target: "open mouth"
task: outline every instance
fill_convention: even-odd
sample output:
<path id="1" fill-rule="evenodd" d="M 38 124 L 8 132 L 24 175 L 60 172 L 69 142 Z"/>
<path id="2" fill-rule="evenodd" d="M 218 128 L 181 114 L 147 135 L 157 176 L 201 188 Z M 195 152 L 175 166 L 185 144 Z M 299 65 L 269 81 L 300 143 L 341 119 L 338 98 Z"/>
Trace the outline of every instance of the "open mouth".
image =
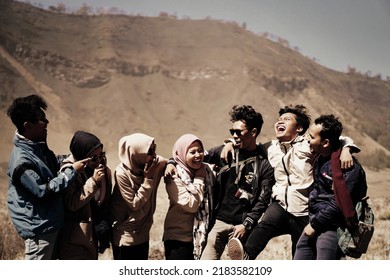
<path id="1" fill-rule="evenodd" d="M 196 163 L 201 163 L 201 160 L 200 159 L 197 159 L 193 160 L 193 163 L 198 164 Z"/>
<path id="2" fill-rule="evenodd" d="M 237 138 L 233 139 L 235 140 L 235 146 L 239 146 L 241 143 L 241 139 Z"/>
<path id="3" fill-rule="evenodd" d="M 286 130 L 285 126 L 281 125 L 278 125 L 276 128 L 276 129 L 278 132 L 282 132 Z"/>

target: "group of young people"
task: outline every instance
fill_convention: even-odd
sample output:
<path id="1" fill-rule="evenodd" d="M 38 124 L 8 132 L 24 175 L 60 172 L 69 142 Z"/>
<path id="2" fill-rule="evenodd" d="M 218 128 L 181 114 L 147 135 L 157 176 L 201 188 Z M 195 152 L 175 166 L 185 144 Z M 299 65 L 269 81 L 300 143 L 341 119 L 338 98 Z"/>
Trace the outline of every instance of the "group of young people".
<path id="1" fill-rule="evenodd" d="M 163 239 L 166 260 L 220 259 L 227 246 L 229 257 L 233 259 L 256 259 L 272 238 L 284 234 L 291 235 L 293 259 L 338 259 L 343 257 L 337 245 L 337 228 L 356 229 L 357 220 L 351 208 L 367 194 L 364 170 L 351 153 L 360 151 L 349 137 L 341 137 L 342 125 L 334 115 L 322 115 L 310 125 L 311 119 L 303 105 L 281 107 L 275 126 L 276 139 L 264 144 L 256 142 L 264 123 L 262 115 L 248 105 L 234 106 L 229 113 L 232 126 L 230 130 L 231 138 L 223 140 L 217 147 L 206 150 L 201 140 L 194 134 L 183 134 L 175 143 L 169 160 L 157 154 L 156 139 L 140 132 L 122 137 L 119 141 L 118 153 L 120 162 L 113 172 L 108 167 L 102 143 L 97 136 L 85 131 L 77 131 L 70 142 L 70 155 L 57 156 L 47 147 L 47 103 L 38 94 L 15 99 L 7 112 L 17 129 L 9 163 L 8 212 L 18 233 L 25 241 L 25 259 L 98 259 L 98 255 L 111 246 L 114 260 L 148 260 L 150 234 L 157 203 L 157 190 L 163 177 L 169 200 L 169 206 L 164 223 Z M 347 186 L 347 194 L 335 195 L 342 184 Z"/>

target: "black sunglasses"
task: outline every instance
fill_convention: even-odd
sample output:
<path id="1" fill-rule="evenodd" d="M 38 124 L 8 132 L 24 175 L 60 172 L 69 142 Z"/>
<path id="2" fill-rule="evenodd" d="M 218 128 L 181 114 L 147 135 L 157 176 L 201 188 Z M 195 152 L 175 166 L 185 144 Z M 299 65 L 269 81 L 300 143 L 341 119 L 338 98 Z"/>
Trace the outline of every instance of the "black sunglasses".
<path id="1" fill-rule="evenodd" d="M 235 133 L 237 136 L 241 136 L 243 131 L 248 130 L 246 129 L 241 129 L 243 130 L 237 129 L 231 129 L 229 130 L 231 135 L 234 136 Z"/>
<path id="2" fill-rule="evenodd" d="M 91 158 L 91 161 L 94 162 L 95 162 L 105 157 L 105 152 L 103 152 L 99 155 L 96 155 Z"/>

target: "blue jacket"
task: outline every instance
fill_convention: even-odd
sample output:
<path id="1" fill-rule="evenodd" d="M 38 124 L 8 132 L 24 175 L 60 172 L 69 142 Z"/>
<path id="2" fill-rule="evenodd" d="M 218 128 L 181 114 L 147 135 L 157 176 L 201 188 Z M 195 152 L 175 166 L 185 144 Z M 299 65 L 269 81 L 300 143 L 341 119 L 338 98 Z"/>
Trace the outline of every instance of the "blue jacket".
<path id="1" fill-rule="evenodd" d="M 63 156 L 55 156 L 44 142 L 33 142 L 16 133 L 14 137 L 14 147 L 11 153 L 7 173 L 9 179 L 8 196 L 7 200 L 8 206 L 8 211 L 12 221 L 15 226 L 18 233 L 23 239 L 32 238 L 42 233 L 47 233 L 55 231 L 59 229 L 63 226 L 64 214 L 64 207 L 62 197 L 60 192 L 68 186 L 76 177 L 76 172 L 72 169 L 68 169 L 56 176 Z"/>
<path id="2" fill-rule="evenodd" d="M 345 227 L 345 220 L 341 211 L 336 202 L 334 193 L 332 189 L 332 174 L 330 158 L 324 158 L 320 155 L 314 167 L 314 181 L 312 190 L 309 197 L 309 215 L 311 227 L 320 233 L 329 230 L 335 230 L 339 227 Z M 343 169 L 343 173 L 346 184 L 354 205 L 366 195 L 367 191 L 366 177 L 365 172 L 359 163 L 354 157 L 354 164 L 352 168 L 345 171 Z"/>

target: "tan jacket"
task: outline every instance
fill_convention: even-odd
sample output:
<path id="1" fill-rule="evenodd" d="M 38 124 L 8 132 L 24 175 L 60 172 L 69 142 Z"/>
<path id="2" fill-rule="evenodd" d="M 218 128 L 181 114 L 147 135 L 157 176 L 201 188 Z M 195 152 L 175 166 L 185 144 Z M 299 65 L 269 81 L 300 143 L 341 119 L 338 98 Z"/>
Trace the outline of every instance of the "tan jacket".
<path id="1" fill-rule="evenodd" d="M 156 207 L 156 202 L 157 190 L 161 179 L 164 173 L 167 160 L 157 155 L 158 159 L 158 165 L 153 179 L 149 179 L 145 178 L 142 184 L 138 185 L 132 181 L 129 169 L 122 163 L 118 165 L 115 171 L 115 182 L 112 195 L 111 212 L 113 227 L 113 244 L 116 246 L 128 246 L 137 245 L 150 240 L 150 232 L 153 222 L 153 217 Z"/>
<path id="2" fill-rule="evenodd" d="M 282 143 L 277 140 L 272 140 L 270 145 L 268 148 L 268 158 L 271 165 L 274 169 L 275 178 L 276 182 L 272 190 L 272 199 L 278 201 L 281 206 L 287 211 L 295 216 L 303 216 L 308 215 L 308 201 L 309 195 L 313 181 L 312 166 L 315 154 L 311 151 L 308 140 L 304 134 L 303 136 L 299 136 L 291 142 Z M 345 137 L 341 138 L 343 145 L 353 147 L 357 151 L 361 151 L 358 147 L 354 145 L 352 139 Z"/>
<path id="3" fill-rule="evenodd" d="M 186 242 L 192 242 L 193 240 L 194 217 L 203 199 L 205 186 L 204 178 L 199 178 L 195 177 L 193 181 L 185 183 L 181 177 L 180 171 L 178 166 L 178 173 L 175 178 L 166 182 L 166 189 L 170 202 L 168 211 L 165 219 L 163 240 L 176 240 Z"/>

